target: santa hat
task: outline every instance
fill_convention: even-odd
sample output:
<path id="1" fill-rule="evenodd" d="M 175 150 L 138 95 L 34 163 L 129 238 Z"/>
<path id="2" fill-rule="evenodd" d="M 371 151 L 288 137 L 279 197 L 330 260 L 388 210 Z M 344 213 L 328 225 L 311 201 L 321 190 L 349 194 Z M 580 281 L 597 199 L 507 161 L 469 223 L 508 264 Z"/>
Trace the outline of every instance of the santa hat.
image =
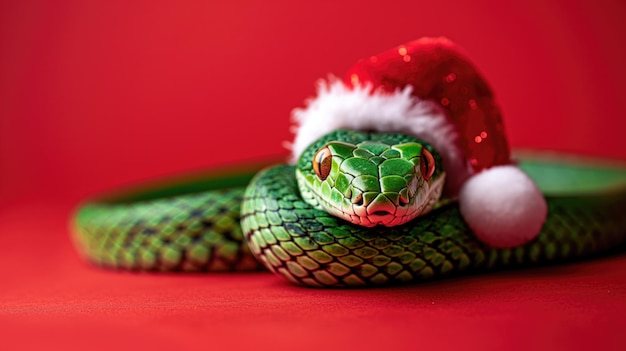
<path id="1" fill-rule="evenodd" d="M 423 38 L 370 58 L 361 60 L 353 66 L 343 80 L 332 77 L 319 83 L 318 96 L 308 101 L 306 108 L 294 110 L 293 115 L 296 126 L 296 135 L 292 148 L 294 160 L 313 141 L 332 130 L 341 129 L 370 130 L 411 134 L 428 142 L 440 152 L 447 176 L 444 196 L 458 199 L 461 212 L 466 222 L 480 240 L 491 246 L 501 248 L 518 246 L 532 240 L 539 232 L 546 218 L 547 208 L 544 197 L 532 180 L 512 163 L 499 108 L 488 85 L 470 62 L 451 41 L 443 38 Z"/>

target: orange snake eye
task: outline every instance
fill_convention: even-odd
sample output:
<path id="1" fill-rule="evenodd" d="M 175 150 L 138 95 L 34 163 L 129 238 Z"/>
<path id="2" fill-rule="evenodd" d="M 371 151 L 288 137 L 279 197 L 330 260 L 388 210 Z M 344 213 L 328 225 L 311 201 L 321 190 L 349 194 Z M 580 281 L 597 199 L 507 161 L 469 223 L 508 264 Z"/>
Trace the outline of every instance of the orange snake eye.
<path id="1" fill-rule="evenodd" d="M 325 180 L 328 176 L 331 170 L 332 164 L 332 156 L 329 148 L 326 146 L 317 151 L 314 157 L 312 162 L 313 164 L 313 168 L 316 174 L 321 180 Z"/>
<path id="2" fill-rule="evenodd" d="M 431 178 L 435 171 L 435 163 L 434 158 L 430 152 L 425 148 L 423 148 L 421 153 L 420 168 L 421 173 L 425 181 L 427 181 Z"/>

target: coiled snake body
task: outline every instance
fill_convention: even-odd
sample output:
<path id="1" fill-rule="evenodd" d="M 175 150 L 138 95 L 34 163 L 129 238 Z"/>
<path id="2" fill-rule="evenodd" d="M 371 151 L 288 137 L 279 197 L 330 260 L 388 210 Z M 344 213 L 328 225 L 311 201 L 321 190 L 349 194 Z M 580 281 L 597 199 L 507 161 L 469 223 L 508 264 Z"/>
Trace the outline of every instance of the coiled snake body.
<path id="1" fill-rule="evenodd" d="M 267 268 L 295 283 L 320 287 L 364 286 L 419 281 L 465 272 L 563 262 L 592 256 L 620 249 L 626 242 L 626 170 L 622 168 L 531 158 L 521 160 L 519 166 L 530 175 L 545 193 L 548 205 L 548 218 L 539 236 L 525 245 L 510 249 L 493 249 L 478 241 L 462 219 L 457 205 L 448 199 L 435 201 L 444 175 L 437 152 L 421 141 L 402 135 L 364 133 L 337 131 L 323 137 L 303 153 L 297 165 L 280 165 L 268 168 L 255 175 L 255 171 L 185 181 L 181 184 L 156 187 L 91 201 L 79 207 L 75 219 L 74 239 L 77 247 L 88 260 L 102 266 L 146 271 L 222 271 Z M 349 150 L 350 168 L 335 152 L 327 162 L 322 155 L 335 149 Z M 322 185 L 327 177 L 342 185 L 337 189 Z M 339 218 L 320 209 L 329 205 L 343 218 Z M 352 224 L 345 219 L 368 221 L 369 227 Z M 406 168 L 415 173 L 400 175 L 393 173 Z M 354 218 L 360 210 L 368 219 Z M 418 151 L 423 149 L 431 150 L 426 157 Z M 420 216 L 414 219 L 407 218 L 408 212 Z M 376 210 L 366 208 L 372 204 L 378 206 Z"/>

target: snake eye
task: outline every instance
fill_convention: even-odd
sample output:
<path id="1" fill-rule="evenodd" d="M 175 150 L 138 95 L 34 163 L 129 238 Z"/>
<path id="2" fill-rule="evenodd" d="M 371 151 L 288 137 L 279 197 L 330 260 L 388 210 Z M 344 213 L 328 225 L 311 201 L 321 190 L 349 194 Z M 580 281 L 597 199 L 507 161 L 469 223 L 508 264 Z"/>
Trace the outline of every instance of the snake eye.
<path id="1" fill-rule="evenodd" d="M 326 146 L 317 151 L 314 157 L 312 162 L 313 164 L 313 168 L 316 174 L 322 181 L 326 179 L 331 171 L 332 161 L 332 156 L 329 148 Z"/>
<path id="2" fill-rule="evenodd" d="M 421 173 L 425 181 L 427 181 L 431 178 L 435 171 L 435 163 L 434 158 L 430 152 L 425 148 L 423 148 L 421 153 L 420 168 Z"/>

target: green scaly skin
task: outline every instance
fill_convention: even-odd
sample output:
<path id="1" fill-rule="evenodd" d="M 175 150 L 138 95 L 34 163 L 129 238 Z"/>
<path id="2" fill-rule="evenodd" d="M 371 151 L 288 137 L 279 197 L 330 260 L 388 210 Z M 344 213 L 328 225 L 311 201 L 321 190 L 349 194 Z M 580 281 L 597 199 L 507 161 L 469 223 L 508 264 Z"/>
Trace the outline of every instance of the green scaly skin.
<path id="1" fill-rule="evenodd" d="M 393 226 L 403 224 L 432 210 L 440 199 L 445 178 L 440 157 L 431 146 L 420 140 L 406 135 L 396 134 L 367 133 L 344 130 L 340 130 L 325 136 L 307 148 L 299 161 L 296 176 L 302 198 L 312 206 L 355 224 L 371 227 L 376 225 Z M 315 173 L 313 156 L 321 149 L 329 159 L 329 172 L 326 178 L 322 179 Z M 433 172 L 426 181 L 419 166 L 424 166 L 427 173 L 429 161 L 432 162 Z M 433 156 L 433 160 L 428 160 L 421 156 L 424 149 Z"/>
<path id="2" fill-rule="evenodd" d="M 626 205 L 626 170 L 531 161 L 519 163 L 547 194 L 549 215 L 540 235 L 530 243 L 513 249 L 491 249 L 477 240 L 463 221 L 456 204 L 448 204 L 410 222 L 394 227 L 376 226 L 369 228 L 348 223 L 312 206 L 300 197 L 295 166 L 279 165 L 262 171 L 250 181 L 251 174 L 192 182 L 160 192 L 149 190 L 139 195 L 129 194 L 111 199 L 93 201 L 82 206 L 76 215 L 74 237 L 77 246 L 86 258 L 98 265 L 135 270 L 194 271 L 258 269 L 263 266 L 295 283 L 320 287 L 364 286 L 421 281 L 460 273 L 570 261 L 618 250 L 626 244 L 626 217 L 622 213 Z M 310 173 L 315 152 L 332 140 L 343 138 L 341 131 L 321 139 L 304 152 L 297 166 L 303 180 Z M 391 136 L 382 138 L 400 138 L 402 143 L 420 141 Z M 407 186 L 394 187 L 393 193 L 398 193 Z M 435 181 L 443 173 L 436 173 L 429 181 Z M 410 157 L 404 161 L 419 163 Z M 395 153 L 388 154 L 389 158 L 398 157 Z M 351 196 L 360 189 L 353 187 Z M 344 184 L 342 194 L 348 192 Z M 440 161 L 433 151 L 438 166 Z"/>

